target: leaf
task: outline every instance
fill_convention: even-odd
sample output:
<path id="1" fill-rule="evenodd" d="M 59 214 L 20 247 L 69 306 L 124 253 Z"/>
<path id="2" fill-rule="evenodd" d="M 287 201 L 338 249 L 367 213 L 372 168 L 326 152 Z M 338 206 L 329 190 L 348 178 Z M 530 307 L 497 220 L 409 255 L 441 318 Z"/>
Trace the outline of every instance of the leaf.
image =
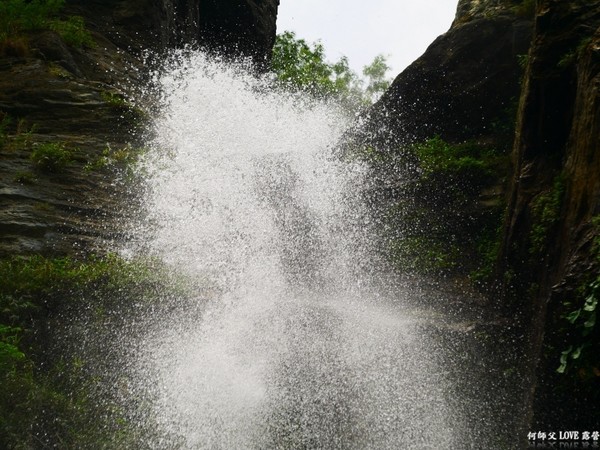
<path id="1" fill-rule="evenodd" d="M 561 355 L 560 359 L 561 363 L 566 363 L 568 356 L 571 352 L 573 348 L 571 345 L 568 349 L 561 352 Z"/>
<path id="2" fill-rule="evenodd" d="M 594 311 L 590 316 L 588 320 L 584 323 L 584 327 L 587 328 L 592 328 L 595 326 L 596 320 L 596 312 Z"/>
<path id="3" fill-rule="evenodd" d="M 583 309 L 590 312 L 595 311 L 596 308 L 599 300 L 592 295 L 590 295 L 586 300 L 586 302 Z"/>
<path id="4" fill-rule="evenodd" d="M 583 346 L 579 346 L 572 352 L 571 357 L 571 358 L 575 360 L 579 358 L 581 354 L 581 352 L 583 348 Z"/>
<path id="5" fill-rule="evenodd" d="M 582 310 L 580 309 L 573 311 L 569 314 L 565 316 L 565 319 L 569 321 L 572 324 L 574 324 L 579 317 L 581 313 Z"/>

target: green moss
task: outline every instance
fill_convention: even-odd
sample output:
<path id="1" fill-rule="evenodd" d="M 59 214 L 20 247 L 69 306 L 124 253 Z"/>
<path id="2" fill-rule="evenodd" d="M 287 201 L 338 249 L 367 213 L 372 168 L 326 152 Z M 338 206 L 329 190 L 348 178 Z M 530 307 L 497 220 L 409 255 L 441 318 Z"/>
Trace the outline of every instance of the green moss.
<path id="1" fill-rule="evenodd" d="M 536 6 L 536 0 L 520 0 L 512 9 L 515 15 L 519 17 L 529 18 L 533 18 L 535 16 Z"/>
<path id="2" fill-rule="evenodd" d="M 135 164 L 139 161 L 140 157 L 146 153 L 147 149 L 143 147 L 136 147 L 128 143 L 127 145 L 114 149 L 108 144 L 98 157 L 93 160 L 88 162 L 84 167 L 84 171 L 91 172 L 113 169 L 118 171 L 125 172 L 129 175 L 133 175 L 135 168 Z"/>
<path id="3" fill-rule="evenodd" d="M 128 317 L 128 312 L 143 305 L 152 308 L 157 307 L 163 288 L 178 295 L 191 295 L 187 289 L 186 281 L 176 277 L 158 263 L 146 260 L 125 260 L 114 255 L 101 258 L 95 257 L 79 260 L 73 258 L 15 257 L 0 260 L 0 384 L 2 388 L 0 399 L 0 448 L 140 448 L 134 443 L 135 431 L 116 399 L 106 398 L 98 387 L 100 381 L 91 369 L 95 356 L 56 350 L 48 344 L 53 341 L 53 330 L 69 329 L 68 317 L 89 315 L 104 324 L 109 317 Z M 77 349 L 80 344 L 70 343 Z"/>
<path id="4" fill-rule="evenodd" d="M 95 45 L 90 33 L 85 28 L 83 18 L 76 16 L 70 16 L 65 20 L 59 19 L 58 15 L 65 5 L 65 0 L 3 0 L 0 4 L 0 48 L 4 48 L 4 53 L 10 53 L 6 50 L 14 49 L 16 42 L 23 42 L 24 47 L 28 46 L 23 37 L 25 33 L 38 30 L 51 29 L 55 30 L 63 39 L 69 45 L 80 47 L 84 46 L 91 47 Z M 18 52 L 27 52 L 25 48 Z"/>
<path id="5" fill-rule="evenodd" d="M 73 151 L 67 148 L 64 143 L 56 142 L 48 142 L 39 144 L 33 149 L 30 155 L 30 159 L 37 169 L 43 172 L 52 173 L 62 172 L 73 160 Z"/>
<path id="6" fill-rule="evenodd" d="M 126 100 L 124 96 L 116 93 L 107 91 L 100 92 L 100 95 L 103 101 L 116 108 L 122 108 L 129 109 L 131 104 Z"/>
<path id="7" fill-rule="evenodd" d="M 67 79 L 72 78 L 72 77 L 71 73 L 58 64 L 51 62 L 48 65 L 48 71 L 53 77 Z"/>
<path id="8" fill-rule="evenodd" d="M 490 147 L 471 142 L 453 144 L 436 137 L 402 149 L 397 153 L 401 157 L 370 151 L 366 152 L 371 164 L 382 168 L 384 176 L 393 170 L 399 159 L 403 159 L 406 176 L 401 185 L 404 192 L 396 194 L 393 201 L 383 213 L 385 252 L 399 270 L 430 274 L 471 273 L 475 281 L 482 283 L 490 279 L 499 244 L 498 230 L 503 210 L 499 194 L 486 194 L 486 204 L 482 200 L 486 188 L 498 193 L 498 187 L 506 175 L 508 155 Z M 493 195 L 499 198 L 489 199 Z"/>
<path id="9" fill-rule="evenodd" d="M 563 175 L 558 175 L 554 180 L 551 188 L 543 192 L 533 199 L 531 206 L 531 211 L 533 223 L 530 233 L 530 255 L 537 256 L 543 255 L 546 249 L 552 228 L 558 223 L 565 189 Z"/>
<path id="10" fill-rule="evenodd" d="M 431 237 L 423 236 L 413 236 L 394 240 L 391 244 L 391 257 L 395 267 L 403 272 L 412 272 L 422 274 L 434 274 L 447 272 L 456 268 L 460 249 L 451 243 L 445 243 Z"/>

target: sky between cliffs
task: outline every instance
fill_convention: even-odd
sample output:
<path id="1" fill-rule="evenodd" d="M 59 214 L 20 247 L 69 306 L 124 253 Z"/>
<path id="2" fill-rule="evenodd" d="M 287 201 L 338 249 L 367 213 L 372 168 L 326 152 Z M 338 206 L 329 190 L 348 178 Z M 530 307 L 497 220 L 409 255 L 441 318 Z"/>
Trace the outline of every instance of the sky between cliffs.
<path id="1" fill-rule="evenodd" d="M 332 62 L 337 61 L 343 55 L 348 56 L 351 69 L 360 74 L 363 66 L 370 63 L 377 54 L 387 55 L 388 64 L 393 68 L 387 75 L 394 77 L 422 54 L 430 43 L 438 36 L 448 30 L 454 17 L 458 0 L 280 0 L 277 24 L 278 33 L 288 30 L 295 31 L 297 36 L 311 42 L 320 40 L 325 48 L 328 59 Z"/>

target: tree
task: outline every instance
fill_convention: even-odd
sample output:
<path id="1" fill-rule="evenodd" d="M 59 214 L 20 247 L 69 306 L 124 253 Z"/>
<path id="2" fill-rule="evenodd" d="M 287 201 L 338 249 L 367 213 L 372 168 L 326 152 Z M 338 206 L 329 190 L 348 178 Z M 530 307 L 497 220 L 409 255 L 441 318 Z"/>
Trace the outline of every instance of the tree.
<path id="1" fill-rule="evenodd" d="M 386 74 L 390 68 L 387 64 L 385 55 L 380 54 L 375 57 L 372 63 L 363 68 L 363 74 L 367 79 L 367 86 L 365 89 L 365 94 L 371 102 L 375 101 L 387 90 L 392 81 L 386 78 Z"/>
<path id="2" fill-rule="evenodd" d="M 277 80 L 292 88 L 309 92 L 318 97 L 335 98 L 351 108 L 355 109 L 369 104 L 381 94 L 389 85 L 389 80 L 384 79 L 388 68 L 384 55 L 377 56 L 374 61 L 363 69 L 363 73 L 367 78 L 367 89 L 363 89 L 364 80 L 360 79 L 356 73 L 350 69 L 347 57 L 343 56 L 335 63 L 326 62 L 324 47 L 320 42 L 309 44 L 303 39 L 297 38 L 294 32 L 287 31 L 277 35 L 273 51 L 271 65 Z"/>

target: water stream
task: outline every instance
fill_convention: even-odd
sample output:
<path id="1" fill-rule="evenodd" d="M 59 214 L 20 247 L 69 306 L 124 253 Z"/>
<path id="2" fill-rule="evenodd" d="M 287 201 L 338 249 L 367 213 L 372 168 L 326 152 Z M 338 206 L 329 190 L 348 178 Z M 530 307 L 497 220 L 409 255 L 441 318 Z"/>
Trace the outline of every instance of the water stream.
<path id="1" fill-rule="evenodd" d="M 511 425 L 501 421 L 511 404 L 502 390 L 502 373 L 487 376 L 498 368 L 467 332 L 472 323 L 427 306 L 449 300 L 413 282 L 392 282 L 374 250 L 378 235 L 360 195 L 369 182 L 367 169 L 360 162 L 343 162 L 336 156 L 335 145 L 348 124 L 348 117 L 335 105 L 304 99 L 300 95 L 279 92 L 237 67 L 209 61 L 201 54 L 191 54 L 176 60 L 156 78 L 162 95 L 151 147 L 153 151 L 146 166 L 148 189 L 146 222 L 138 232 L 146 249 L 198 284 L 198 299 L 190 306 L 149 320 L 146 332 L 136 345 L 132 391 L 145 399 L 143 420 L 153 427 L 147 438 L 148 448 L 223 449 L 430 449 L 496 448 L 494 442 L 510 442 Z"/>

